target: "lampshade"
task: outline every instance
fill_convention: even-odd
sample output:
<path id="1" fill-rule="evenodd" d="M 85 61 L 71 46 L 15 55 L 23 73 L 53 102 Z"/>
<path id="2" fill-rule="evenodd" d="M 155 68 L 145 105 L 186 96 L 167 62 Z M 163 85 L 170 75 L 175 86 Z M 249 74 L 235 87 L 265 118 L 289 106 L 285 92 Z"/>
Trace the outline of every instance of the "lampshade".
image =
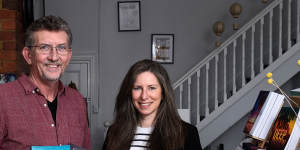
<path id="1" fill-rule="evenodd" d="M 234 18 L 238 18 L 242 11 L 242 8 L 240 4 L 238 3 L 233 3 L 230 8 L 230 12 L 233 17 Z"/>

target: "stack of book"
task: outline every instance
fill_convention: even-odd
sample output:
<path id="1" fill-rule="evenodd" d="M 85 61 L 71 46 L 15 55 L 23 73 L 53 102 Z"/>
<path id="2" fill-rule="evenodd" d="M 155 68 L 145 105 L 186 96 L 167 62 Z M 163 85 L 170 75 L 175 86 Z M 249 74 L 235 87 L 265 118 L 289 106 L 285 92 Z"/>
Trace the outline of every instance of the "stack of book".
<path id="1" fill-rule="evenodd" d="M 249 118 L 245 127 L 244 132 L 245 133 L 257 142 L 245 145 L 244 149 L 249 149 L 254 150 L 258 149 L 277 150 L 295 150 L 298 144 L 300 136 L 300 122 L 297 116 L 298 112 L 298 108 L 296 109 L 296 113 L 289 107 L 282 107 L 284 102 L 284 96 L 280 94 L 274 92 L 266 91 L 261 91 L 250 114 Z"/>

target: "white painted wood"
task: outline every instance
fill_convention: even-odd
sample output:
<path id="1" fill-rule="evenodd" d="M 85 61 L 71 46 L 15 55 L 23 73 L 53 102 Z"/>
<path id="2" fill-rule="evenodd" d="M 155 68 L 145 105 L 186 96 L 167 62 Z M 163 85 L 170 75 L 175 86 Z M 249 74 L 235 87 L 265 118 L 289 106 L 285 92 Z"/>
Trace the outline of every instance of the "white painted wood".
<path id="1" fill-rule="evenodd" d="M 183 94 L 183 84 L 181 84 L 180 87 L 180 101 L 179 108 L 182 108 Z"/>
<path id="2" fill-rule="evenodd" d="M 189 77 L 188 80 L 188 109 L 191 109 L 191 77 Z"/>
<path id="3" fill-rule="evenodd" d="M 260 72 L 262 72 L 263 68 L 263 62 L 264 58 L 263 53 L 263 34 L 264 30 L 263 29 L 264 23 L 264 19 L 263 17 L 260 21 Z"/>
<path id="4" fill-rule="evenodd" d="M 182 120 L 188 123 L 192 123 L 191 122 L 190 115 L 191 117 L 190 113 L 190 109 L 177 109 L 177 111 Z"/>
<path id="5" fill-rule="evenodd" d="M 297 12 L 296 17 L 297 21 L 296 19 L 296 39 L 298 43 L 300 40 L 300 5 L 299 7 L 300 3 L 299 0 L 296 0 L 296 6 L 297 4 L 296 10 L 297 8 L 296 12 Z"/>
<path id="6" fill-rule="evenodd" d="M 253 79 L 255 75 L 254 68 L 254 43 L 255 29 L 255 24 L 253 24 L 251 28 L 251 81 Z"/>
<path id="7" fill-rule="evenodd" d="M 219 104 L 218 99 L 218 67 L 219 55 L 216 55 L 215 58 L 215 89 L 214 87 L 215 93 L 214 95 L 215 99 L 215 111 L 218 107 L 218 102 Z"/>
<path id="8" fill-rule="evenodd" d="M 244 95 L 240 93 L 247 93 L 247 91 L 252 88 L 250 85 L 256 84 L 262 82 L 265 72 L 273 71 L 274 67 L 274 63 L 277 63 L 281 58 L 286 56 L 286 52 L 282 57 L 282 46 L 283 39 L 282 35 L 283 35 L 282 31 L 290 30 L 292 29 L 282 29 L 283 25 L 282 10 L 289 10 L 283 7 L 283 0 L 273 0 L 269 5 L 266 9 L 265 9 L 257 16 L 239 30 L 212 53 L 202 61 L 194 67 L 185 75 L 179 80 L 173 84 L 174 88 L 178 86 L 182 88 L 183 84 L 186 80 L 190 80 L 191 76 L 197 73 L 197 127 L 202 134 L 202 128 L 204 131 L 206 127 L 210 128 L 209 124 L 229 108 L 233 104 Z M 211 76 L 215 81 L 215 88 L 219 89 L 220 87 L 218 81 L 218 59 L 220 53 L 223 53 L 223 87 L 221 91 L 223 95 L 223 104 L 217 107 L 218 101 L 218 92 L 216 89 L 214 94 L 215 110 L 210 112 L 209 107 L 209 93 L 208 89 L 211 88 L 209 81 L 209 69 L 210 63 L 214 58 L 215 64 L 213 67 L 215 74 Z M 233 96 L 227 99 L 227 51 L 230 44 L 234 43 L 233 44 L 233 67 L 233 78 L 232 80 Z M 277 52 L 280 56 L 274 60 L 272 53 L 274 36 L 272 32 L 274 27 L 273 26 L 273 9 L 279 7 L 279 17 L 274 19 L 279 21 L 278 38 L 279 49 L 275 51 L 275 55 Z M 236 89 L 236 79 L 240 77 L 236 73 L 236 57 L 237 43 L 242 45 L 241 49 L 242 65 L 242 89 L 237 92 Z M 245 43 L 247 32 L 249 29 L 251 43 L 250 48 L 250 68 L 251 80 L 250 84 L 245 82 L 245 64 L 246 66 L 245 57 L 246 43 Z M 255 48 L 255 40 L 259 40 L 259 57 L 260 55 L 259 64 L 259 69 L 261 73 L 256 75 L 255 70 L 254 60 Z M 269 44 L 269 48 L 267 49 L 269 57 L 268 58 L 269 66 L 264 71 L 264 67 L 263 46 L 267 43 Z M 269 37 L 269 39 L 265 40 L 264 39 L 264 19 L 270 19 L 269 20 L 269 24 L 266 25 L 269 27 L 269 32 L 265 32 Z M 200 95 L 200 81 L 205 80 L 205 89 L 201 89 L 205 95 L 203 100 L 201 102 Z M 259 39 L 255 39 L 255 28 L 256 23 L 260 23 L 260 28 L 257 30 L 260 31 Z M 205 74 L 201 80 L 200 76 L 200 71 L 202 67 L 205 67 Z M 297 31 L 300 32 L 299 27 L 299 13 L 297 16 Z M 200 114 L 204 112 L 205 118 L 200 121 Z M 237 39 L 242 35 L 242 40 L 240 44 Z M 291 27 L 293 22 L 294 21 L 289 21 Z M 189 82 L 188 84 L 188 88 L 191 87 Z M 204 111 L 200 112 L 201 109 L 205 109 Z M 191 89 L 188 89 L 188 94 Z M 297 34 L 297 41 L 299 35 Z M 201 103 L 204 106 L 200 106 Z M 267 18 L 266 15 L 270 16 Z M 267 40 L 270 41 L 265 43 Z M 229 80 L 230 82 L 231 76 Z M 231 89 L 231 83 L 230 86 Z"/>
<path id="9" fill-rule="evenodd" d="M 205 116 L 208 116 L 209 114 L 209 104 L 208 106 L 209 100 L 209 95 L 208 97 L 209 91 L 209 63 L 207 63 L 206 66 L 206 82 L 205 86 L 206 84 L 205 89 Z"/>
<path id="10" fill-rule="evenodd" d="M 241 28 L 234 34 L 225 41 L 221 46 L 216 49 L 201 61 L 192 68 L 183 76 L 173 84 L 174 89 L 175 88 L 177 87 L 189 77 L 187 76 L 191 76 L 196 73 L 198 69 L 204 66 L 205 64 L 219 53 L 221 53 L 224 49 L 224 48 L 228 47 L 228 45 L 232 43 L 232 41 L 239 37 L 240 36 L 249 29 L 258 21 L 276 7 L 279 6 L 277 5 L 283 1 L 281 0 L 275 0 L 271 3 L 264 9 L 246 24 Z"/>
<path id="11" fill-rule="evenodd" d="M 196 106 L 197 110 L 197 115 L 196 113 L 197 119 L 197 125 L 200 121 L 200 116 L 201 118 L 200 111 L 200 70 L 197 70 L 197 108 Z"/>
<path id="12" fill-rule="evenodd" d="M 291 17 L 292 19 L 291 13 L 292 9 L 291 8 L 291 0 L 288 0 L 288 6 L 287 11 L 288 11 L 287 26 L 287 34 L 288 34 L 286 39 L 287 41 L 287 48 L 290 49 L 291 45 Z"/>
<path id="13" fill-rule="evenodd" d="M 282 15 L 283 3 L 282 1 L 279 5 L 279 32 L 278 30 L 279 34 L 279 44 L 278 42 L 279 46 L 279 51 L 278 52 L 279 56 L 282 56 Z"/>
<path id="14" fill-rule="evenodd" d="M 269 66 L 273 61 L 273 51 L 272 46 L 273 48 L 272 43 L 273 45 L 273 39 L 272 41 L 273 37 L 272 35 L 273 29 L 273 10 L 271 10 L 269 14 Z"/>
<path id="15" fill-rule="evenodd" d="M 236 41 L 235 39 L 233 42 L 233 59 L 232 57 L 233 61 L 233 65 L 232 80 L 232 93 L 235 94 L 236 92 L 236 44 L 237 46 Z"/>
<path id="16" fill-rule="evenodd" d="M 242 87 L 244 87 L 245 83 L 245 45 L 246 35 L 246 31 L 242 36 L 242 67 L 241 71 L 242 73 Z"/>
<path id="17" fill-rule="evenodd" d="M 227 65 L 227 59 L 226 61 L 227 57 L 227 47 L 226 47 L 223 52 L 223 71 L 224 69 L 223 74 L 223 101 L 224 103 L 227 99 L 227 67 L 226 63 Z"/>

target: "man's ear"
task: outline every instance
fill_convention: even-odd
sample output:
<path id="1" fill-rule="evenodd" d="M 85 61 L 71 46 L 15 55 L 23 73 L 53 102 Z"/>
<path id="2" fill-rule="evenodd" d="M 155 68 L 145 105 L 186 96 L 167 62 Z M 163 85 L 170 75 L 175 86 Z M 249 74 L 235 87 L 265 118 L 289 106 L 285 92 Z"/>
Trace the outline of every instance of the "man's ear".
<path id="1" fill-rule="evenodd" d="M 24 47 L 22 50 L 22 54 L 27 63 L 30 65 L 32 64 L 32 54 L 31 50 L 27 47 Z"/>

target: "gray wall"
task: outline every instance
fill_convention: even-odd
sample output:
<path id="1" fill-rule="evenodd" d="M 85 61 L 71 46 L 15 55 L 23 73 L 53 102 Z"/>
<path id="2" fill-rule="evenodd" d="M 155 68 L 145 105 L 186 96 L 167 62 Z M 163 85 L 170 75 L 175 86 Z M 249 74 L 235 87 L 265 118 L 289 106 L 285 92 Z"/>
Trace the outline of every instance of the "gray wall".
<path id="1" fill-rule="evenodd" d="M 99 105 L 100 109 L 99 113 L 93 113 L 92 133 L 94 149 L 99 149 L 103 141 L 103 121 L 112 121 L 115 98 L 120 84 L 126 72 L 131 65 L 138 60 L 146 58 L 150 58 L 151 52 L 150 45 L 152 33 L 170 33 L 175 34 L 175 41 L 174 64 L 168 64 L 164 65 L 170 75 L 172 81 L 174 82 L 182 76 L 187 71 L 209 54 L 215 47 L 215 43 L 216 37 L 212 30 L 213 23 L 220 20 L 225 22 L 225 31 L 222 37 L 224 39 L 233 33 L 232 26 L 233 20 L 229 12 L 230 5 L 234 2 L 242 3 L 243 11 L 238 22 L 243 24 L 260 10 L 268 4 L 262 4 L 260 0 L 255 1 L 251 0 L 188 0 L 184 1 L 180 0 L 161 0 L 141 1 L 141 32 L 118 32 L 117 4 L 117 0 L 45 0 L 46 15 L 52 14 L 61 16 L 69 22 L 72 29 L 74 37 L 73 54 L 78 55 L 85 53 L 96 55 L 99 63 L 97 66 L 97 72 L 99 87 Z"/>

